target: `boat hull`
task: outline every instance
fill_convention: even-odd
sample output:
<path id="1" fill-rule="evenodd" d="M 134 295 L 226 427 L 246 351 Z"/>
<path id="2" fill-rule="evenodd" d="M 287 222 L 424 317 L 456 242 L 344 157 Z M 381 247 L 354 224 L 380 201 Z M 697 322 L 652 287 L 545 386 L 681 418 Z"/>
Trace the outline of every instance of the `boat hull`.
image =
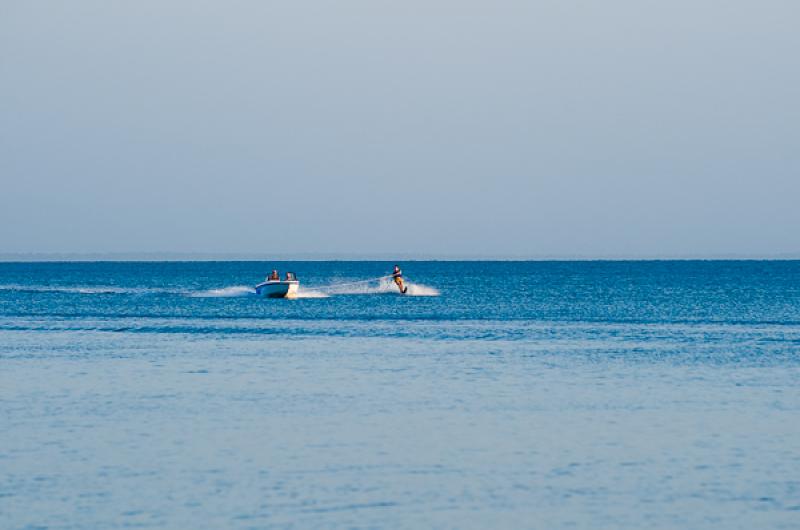
<path id="1" fill-rule="evenodd" d="M 266 298 L 296 298 L 299 287 L 299 281 L 268 281 L 257 285 L 255 288 L 257 295 Z"/>

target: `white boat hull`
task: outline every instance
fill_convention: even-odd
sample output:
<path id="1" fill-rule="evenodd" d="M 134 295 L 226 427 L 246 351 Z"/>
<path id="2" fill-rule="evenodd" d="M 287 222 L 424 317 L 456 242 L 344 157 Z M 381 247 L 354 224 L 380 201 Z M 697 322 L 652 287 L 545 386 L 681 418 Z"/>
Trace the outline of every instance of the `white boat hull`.
<path id="1" fill-rule="evenodd" d="M 259 284 L 255 287 L 257 296 L 269 298 L 296 298 L 299 287 L 299 281 L 295 280 L 291 281 L 269 281 Z"/>

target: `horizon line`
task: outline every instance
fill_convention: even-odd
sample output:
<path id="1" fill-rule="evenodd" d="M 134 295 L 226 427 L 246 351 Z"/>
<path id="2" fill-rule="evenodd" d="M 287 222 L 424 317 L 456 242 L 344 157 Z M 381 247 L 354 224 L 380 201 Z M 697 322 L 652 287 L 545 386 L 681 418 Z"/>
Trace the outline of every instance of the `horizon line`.
<path id="1" fill-rule="evenodd" d="M 179 262 L 246 261 L 791 261 L 800 260 L 800 252 L 764 254 L 728 253 L 704 254 L 609 254 L 604 255 L 582 254 L 545 254 L 535 255 L 513 254 L 463 254 L 403 253 L 397 254 L 379 253 L 314 253 L 308 252 L 267 254 L 263 253 L 231 252 L 29 252 L 0 252 L 0 263 L 72 262 Z"/>

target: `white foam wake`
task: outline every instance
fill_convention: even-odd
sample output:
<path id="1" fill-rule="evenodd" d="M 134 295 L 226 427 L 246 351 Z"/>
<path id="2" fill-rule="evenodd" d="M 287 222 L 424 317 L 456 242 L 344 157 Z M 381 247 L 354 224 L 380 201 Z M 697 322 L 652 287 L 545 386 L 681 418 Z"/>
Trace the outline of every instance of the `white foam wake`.
<path id="1" fill-rule="evenodd" d="M 356 282 L 339 285 L 335 284 L 318 288 L 332 295 L 357 295 L 380 294 L 400 294 L 399 290 L 395 283 L 390 279 L 382 278 L 373 282 L 365 283 Z M 441 294 L 437 289 L 423 285 L 409 282 L 404 282 L 408 289 L 405 295 L 412 296 L 438 296 Z"/>
<path id="2" fill-rule="evenodd" d="M 253 287 L 245 286 L 229 286 L 216 289 L 211 289 L 190 294 L 191 297 L 202 298 L 218 298 L 241 297 L 255 296 L 256 292 Z M 317 290 L 300 287 L 295 298 L 326 298 L 330 295 Z"/>
<path id="3" fill-rule="evenodd" d="M 300 286 L 296 295 L 295 298 L 327 298 L 330 296 L 323 292 L 317 290 L 304 288 L 305 287 Z"/>
<path id="4" fill-rule="evenodd" d="M 412 282 L 406 282 L 408 289 L 405 295 L 412 296 L 439 296 L 440 292 L 438 289 L 420 284 L 410 283 Z"/>
<path id="5" fill-rule="evenodd" d="M 151 294 L 176 293 L 180 290 L 159 288 L 141 287 L 96 286 L 69 286 L 47 285 L 35 285 L 7 284 L 5 285 L 0 285 L 0 291 L 11 291 L 45 293 L 82 294 L 90 295 L 95 294 Z"/>
<path id="6" fill-rule="evenodd" d="M 311 288 L 300 286 L 295 298 L 301 299 L 316 298 L 325 298 L 340 295 L 364 295 L 385 294 L 400 295 L 398 288 L 391 279 L 382 278 L 374 280 L 317 286 Z M 256 292 L 254 287 L 237 285 L 191 293 L 190 297 L 205 298 L 217 298 L 254 296 Z M 439 296 L 440 292 L 436 288 L 410 282 L 406 282 L 407 289 L 406 296 Z"/>
<path id="7" fill-rule="evenodd" d="M 242 297 L 256 295 L 254 287 L 244 286 L 231 286 L 217 289 L 211 289 L 204 291 L 193 293 L 189 296 L 203 298 L 237 297 Z"/>
<path id="8" fill-rule="evenodd" d="M 397 293 L 399 291 L 392 281 L 384 279 L 379 280 L 346 282 L 339 284 L 333 284 L 319 288 L 323 291 L 332 295 L 351 295 L 374 294 L 387 294 L 393 292 Z"/>

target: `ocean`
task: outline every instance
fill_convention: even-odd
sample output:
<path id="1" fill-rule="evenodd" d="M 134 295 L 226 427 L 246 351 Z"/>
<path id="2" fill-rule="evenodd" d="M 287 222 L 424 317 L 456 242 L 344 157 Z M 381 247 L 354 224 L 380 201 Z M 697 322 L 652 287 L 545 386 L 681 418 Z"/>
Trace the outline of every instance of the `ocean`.
<path id="1" fill-rule="evenodd" d="M 466 262 L 401 262 L 412 296 L 401 296 L 387 279 L 393 262 L 300 262 L 196 262 L 0 263 L 0 529 L 27 529 L 488 528 L 669 529 L 800 528 L 800 261 Z M 272 268 L 295 271 L 302 284 L 300 299 L 258 299 L 252 289 Z"/>

